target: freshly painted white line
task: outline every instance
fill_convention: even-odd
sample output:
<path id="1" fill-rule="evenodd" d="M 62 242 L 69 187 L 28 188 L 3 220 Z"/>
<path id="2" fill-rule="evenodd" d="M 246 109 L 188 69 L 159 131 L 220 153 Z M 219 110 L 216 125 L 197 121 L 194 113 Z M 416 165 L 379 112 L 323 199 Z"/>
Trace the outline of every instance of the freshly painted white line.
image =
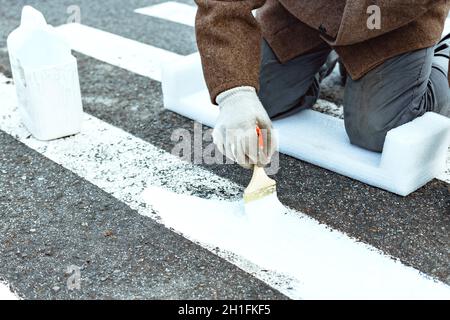
<path id="1" fill-rule="evenodd" d="M 339 232 L 334 232 L 306 215 L 286 208 L 272 195 L 245 205 L 245 212 L 241 202 L 221 201 L 177 194 L 158 187 L 149 187 L 143 195 L 160 215 L 165 225 L 169 226 L 189 237 L 201 242 L 224 249 L 244 257 L 262 267 L 285 274 L 299 281 L 300 285 L 292 289 L 301 298 L 310 299 L 425 299 L 450 297 L 450 287 L 439 285 L 419 275 L 417 271 L 387 257 L 377 250 L 358 242 Z"/>
<path id="2" fill-rule="evenodd" d="M 82 132 L 75 136 L 49 142 L 38 141 L 32 138 L 20 122 L 13 85 L 7 85 L 3 77 L 0 81 L 0 94 L 3 104 L 0 110 L 0 128 L 28 146 L 101 188 L 143 215 L 166 222 L 168 227 L 176 227 L 175 231 L 193 240 L 269 284 L 292 298 L 330 297 L 347 298 L 351 297 L 368 298 L 450 298 L 450 287 L 428 278 L 416 270 L 405 266 L 373 248 L 358 242 L 339 232 L 327 229 L 316 221 L 299 212 L 288 210 L 290 222 L 282 216 L 269 217 L 271 226 L 283 227 L 276 232 L 285 234 L 265 250 L 274 235 L 265 232 L 265 241 L 248 246 L 241 242 L 242 249 L 236 250 L 237 244 L 230 246 L 232 242 L 242 239 L 242 230 L 237 230 L 238 237 L 234 238 L 233 230 L 228 234 L 223 248 L 216 248 L 216 242 L 202 236 L 201 230 L 229 230 L 237 220 L 234 216 L 226 216 L 228 206 L 233 211 L 235 204 L 224 201 L 232 199 L 238 200 L 242 191 L 241 187 L 206 170 L 182 161 L 178 158 L 122 130 L 86 114 Z M 216 207 L 220 203 L 221 210 L 209 217 L 201 217 L 203 211 L 199 212 L 182 205 L 191 204 L 193 199 L 202 205 Z M 202 194 L 210 198 L 211 203 L 204 199 L 190 197 L 187 203 L 182 196 L 161 191 L 161 187 L 185 195 Z M 142 197 L 142 191 L 148 187 L 152 187 L 156 195 L 149 207 Z M 193 220 L 201 224 L 195 228 L 185 217 L 199 215 L 201 219 Z M 212 220 L 214 216 L 223 219 L 223 229 Z M 267 219 L 261 219 L 261 230 L 267 230 Z M 258 248 L 253 253 L 249 248 Z M 301 265 L 301 272 L 295 271 Z M 280 259 L 277 263 L 269 261 Z M 174 217 L 180 217 L 179 223 Z M 261 233 L 257 239 L 263 239 Z M 179 215 L 185 212 L 184 218 Z"/>
<path id="3" fill-rule="evenodd" d="M 110 33 L 94 28 L 76 23 L 72 23 L 59 26 L 55 29 L 70 43 L 72 49 L 89 56 L 102 61 L 130 71 L 137 74 L 151 78 L 158 81 L 161 81 L 161 66 L 169 63 L 180 57 L 178 54 L 159 48 L 129 39 Z"/>
<path id="4" fill-rule="evenodd" d="M 13 293 L 6 284 L 2 283 L 0 283 L 0 300 L 17 300 L 19 299 L 16 294 Z"/>
<path id="5" fill-rule="evenodd" d="M 177 2 L 171 1 L 161 3 L 147 7 L 136 9 L 135 12 L 141 14 L 159 18 L 182 24 L 189 26 L 194 27 L 195 23 L 195 17 L 197 10 L 197 8 L 193 6 Z"/>

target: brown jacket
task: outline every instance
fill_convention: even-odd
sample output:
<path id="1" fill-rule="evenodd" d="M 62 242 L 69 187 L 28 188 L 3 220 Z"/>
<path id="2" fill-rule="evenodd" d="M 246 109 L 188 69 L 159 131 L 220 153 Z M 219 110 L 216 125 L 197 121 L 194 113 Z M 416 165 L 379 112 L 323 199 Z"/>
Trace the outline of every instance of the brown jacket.
<path id="1" fill-rule="evenodd" d="M 195 0 L 199 7 L 196 19 L 196 35 L 206 80 L 213 102 L 219 93 L 236 86 L 247 85 L 258 88 L 261 37 L 265 38 L 282 64 L 301 54 L 313 50 L 325 41 L 337 51 L 351 77 L 356 80 L 388 59 L 403 53 L 432 46 L 439 41 L 450 7 L 450 0 Z M 370 30 L 367 26 L 368 15 L 367 10 L 370 5 L 378 5 L 381 10 L 381 29 Z M 259 8 L 255 19 L 251 10 Z"/>

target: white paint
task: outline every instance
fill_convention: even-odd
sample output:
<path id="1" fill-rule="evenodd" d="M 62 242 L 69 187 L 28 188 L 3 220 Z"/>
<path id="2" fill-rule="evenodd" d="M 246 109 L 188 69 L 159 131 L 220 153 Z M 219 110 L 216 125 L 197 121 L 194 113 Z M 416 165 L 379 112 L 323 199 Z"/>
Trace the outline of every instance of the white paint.
<path id="1" fill-rule="evenodd" d="M 29 134 L 20 122 L 13 86 L 6 84 L 7 79 L 0 76 L 0 94 L 3 103 L 0 109 L 0 128 L 28 146 L 101 188 L 140 213 L 157 220 L 162 217 L 168 227 L 175 226 L 175 230 L 190 239 L 200 241 L 201 245 L 257 277 L 292 298 L 320 297 L 328 298 L 332 295 L 343 298 L 353 296 L 361 298 L 372 296 L 380 297 L 384 285 L 397 291 L 384 291 L 387 297 L 449 298 L 449 288 L 442 283 L 427 279 L 416 270 L 404 266 L 397 262 L 390 262 L 389 258 L 369 247 L 358 243 L 337 231 L 332 232 L 304 215 L 290 210 L 287 217 L 266 215 L 264 219 L 252 219 L 251 209 L 247 224 L 233 224 L 247 218 L 239 215 L 238 204 L 224 203 L 224 199 L 237 199 L 241 197 L 242 188 L 226 179 L 217 176 L 203 169 L 187 163 L 122 130 L 86 114 L 81 134 L 48 142 L 44 142 L 29 138 Z M 155 196 L 150 199 L 157 212 L 153 211 L 142 198 L 142 193 L 146 187 L 163 186 L 167 189 L 188 195 L 200 192 L 209 196 L 212 202 L 202 199 L 186 198 L 152 188 Z M 241 243 L 244 231 L 256 237 L 260 242 Z M 391 283 L 385 281 L 378 284 L 369 279 L 365 286 L 356 283 L 366 278 L 390 279 Z M 215 209 L 208 215 L 185 204 Z M 311 277 L 311 281 L 295 270 L 299 267 Z M 213 244 L 218 238 L 224 247 L 217 250 Z M 220 235 L 212 237 L 206 231 L 212 229 Z M 375 270 L 365 263 L 378 265 L 380 269 Z M 349 292 L 348 288 L 360 288 L 359 292 Z M 342 255 L 342 259 L 337 254 L 327 257 L 335 250 Z M 346 266 L 350 267 L 354 274 L 345 271 Z M 329 272 L 334 276 L 328 276 L 319 272 Z M 352 267 L 352 263 L 362 267 L 358 269 Z M 328 291 L 318 291 L 319 288 L 328 288 Z M 174 219 L 178 214 L 181 224 Z M 201 225 L 192 226 L 193 220 Z M 217 219 L 223 229 L 218 228 Z M 267 222 L 272 226 L 268 231 Z M 223 230 L 230 231 L 225 236 Z M 321 280 L 322 275 L 328 282 Z M 254 226 L 260 229 L 257 233 Z M 180 217 L 181 212 L 187 214 Z"/>
<path id="2" fill-rule="evenodd" d="M 19 299 L 16 294 L 15 294 L 10 290 L 9 286 L 3 283 L 0 283 L 0 300 L 17 300 Z"/>
<path id="3" fill-rule="evenodd" d="M 182 3 L 171 1 L 165 2 L 147 7 L 136 9 L 135 12 L 141 14 L 159 18 L 193 27 L 195 26 L 195 16 L 197 11 L 196 7 Z"/>
<path id="4" fill-rule="evenodd" d="M 444 172 L 450 139 L 450 119 L 436 113 L 430 112 L 388 132 L 384 145 L 383 153 L 373 152 L 351 144 L 345 129 L 344 120 L 312 110 L 305 110 L 291 116 L 272 122 L 278 133 L 280 152 L 349 177 L 400 195 L 405 196 L 418 189 L 431 180 Z M 169 65 L 164 66 L 162 86 L 165 108 L 204 124 L 213 127 L 219 113 L 219 108 L 211 103 L 203 75 L 200 56 L 198 54 L 182 58 Z"/>
<path id="5" fill-rule="evenodd" d="M 283 207 L 274 195 L 253 203 L 244 212 L 242 203 L 203 199 L 169 192 L 161 188 L 153 187 L 146 190 L 143 196 L 158 212 L 166 225 L 198 241 L 233 252 L 248 259 L 261 267 L 283 273 L 298 280 L 295 295 L 305 299 L 450 299 L 450 287 L 433 281 L 423 276 L 415 269 L 406 267 L 399 262 L 391 259 L 373 248 L 358 242 L 339 232 L 331 230 L 306 215 Z"/>
<path id="6" fill-rule="evenodd" d="M 55 29 L 70 43 L 72 49 L 81 53 L 102 61 L 127 70 L 137 74 L 151 78 L 158 81 L 161 81 L 161 66 L 171 63 L 180 57 L 178 54 L 159 48 L 129 39 L 94 28 L 76 23 L 72 23 L 59 26 Z"/>

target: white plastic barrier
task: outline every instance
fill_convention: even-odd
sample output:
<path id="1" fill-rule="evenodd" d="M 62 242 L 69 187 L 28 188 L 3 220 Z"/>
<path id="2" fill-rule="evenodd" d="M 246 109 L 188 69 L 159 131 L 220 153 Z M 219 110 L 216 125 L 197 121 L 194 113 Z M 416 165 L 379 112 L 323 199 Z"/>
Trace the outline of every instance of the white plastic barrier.
<path id="1" fill-rule="evenodd" d="M 446 20 L 445 27 L 444 25 L 444 30 L 442 36 L 443 37 L 450 33 L 450 14 L 449 16 Z"/>
<path id="2" fill-rule="evenodd" d="M 388 132 L 382 154 L 366 150 L 350 144 L 342 120 L 311 110 L 306 110 L 285 119 L 274 121 L 274 126 L 278 131 L 281 152 L 294 157 L 391 192 L 404 196 L 416 190 L 440 174 L 445 168 L 446 155 L 450 140 L 450 119 L 435 113 L 429 112 L 409 123 Z M 211 105 L 202 72 L 199 54 L 193 54 L 163 67 L 162 82 L 165 108 L 212 127 L 219 112 L 217 106 Z"/>
<path id="3" fill-rule="evenodd" d="M 70 46 L 46 21 L 43 15 L 38 11 L 29 6 L 24 6 L 22 13 L 21 25 L 10 34 L 7 40 L 12 72 L 18 97 L 19 109 L 23 122 L 32 135 L 41 140 L 50 140 L 74 134 L 80 132 L 83 114 L 76 58 L 71 55 Z"/>

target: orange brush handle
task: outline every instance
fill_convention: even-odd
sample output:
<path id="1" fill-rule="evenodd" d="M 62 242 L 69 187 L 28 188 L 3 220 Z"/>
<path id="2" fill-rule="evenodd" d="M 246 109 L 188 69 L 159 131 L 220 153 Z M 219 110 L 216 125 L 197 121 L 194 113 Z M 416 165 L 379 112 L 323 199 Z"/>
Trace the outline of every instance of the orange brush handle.
<path id="1" fill-rule="evenodd" d="M 259 148 L 263 148 L 264 147 L 264 143 L 263 139 L 262 130 L 258 127 L 260 126 L 256 126 L 256 131 L 258 138 L 258 142 Z"/>

